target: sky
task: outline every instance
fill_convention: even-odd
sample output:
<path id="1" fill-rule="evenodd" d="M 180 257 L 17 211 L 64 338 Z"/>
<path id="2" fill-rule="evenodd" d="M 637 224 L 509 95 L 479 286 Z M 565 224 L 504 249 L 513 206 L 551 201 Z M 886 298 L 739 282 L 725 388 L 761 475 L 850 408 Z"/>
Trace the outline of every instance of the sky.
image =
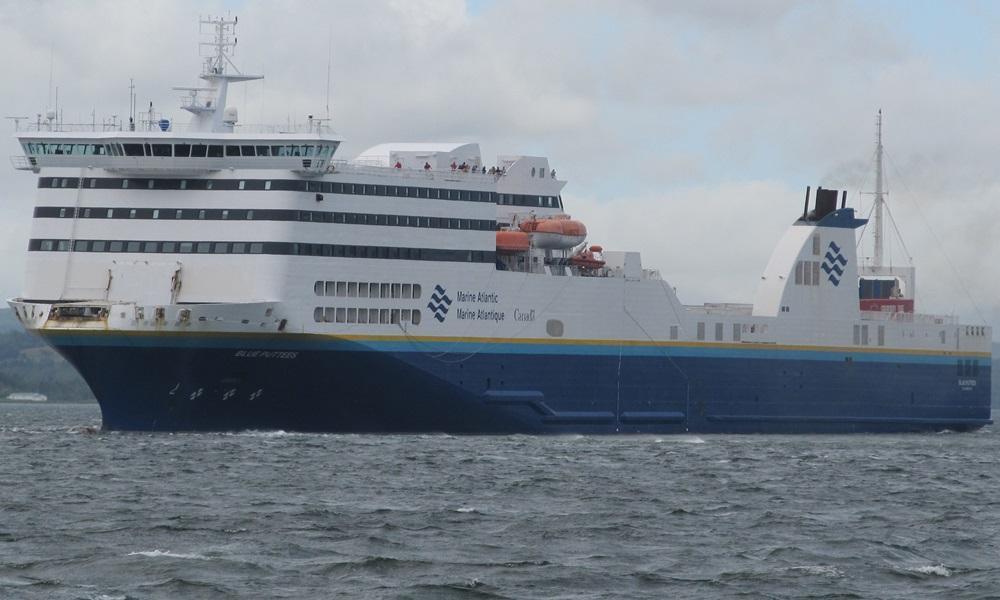
<path id="1" fill-rule="evenodd" d="M 200 71 L 198 18 L 212 14 L 238 15 L 236 63 L 243 72 L 264 74 L 265 80 L 232 86 L 230 100 L 244 123 L 283 123 L 330 114 L 334 128 L 345 138 L 339 158 L 351 158 L 373 144 L 394 141 L 479 141 L 487 162 L 498 154 L 543 155 L 568 183 L 562 194 L 567 211 L 587 224 L 591 241 L 607 248 L 642 251 L 644 266 L 659 269 L 686 303 L 749 302 L 776 241 L 800 213 L 806 185 L 847 189 L 851 205 L 868 214 L 873 186 L 874 118 L 883 110 L 889 204 L 906 248 L 893 238 L 887 253 L 895 265 L 911 259 L 917 268 L 918 311 L 959 315 L 967 323 L 1000 323 L 1000 229 L 997 224 L 1000 75 L 1000 2 L 716 0 L 684 1 L 389 0 L 385 1 L 147 1 L 139 2 L 0 2 L 0 116 L 34 116 L 57 103 L 66 123 L 127 116 L 129 78 L 134 78 L 139 103 L 180 122 L 187 119 L 171 86 L 195 85 Z M 22 286 L 35 183 L 33 175 L 0 166 L 0 296 L 17 297 Z M 4 121 L 6 154 L 19 154 L 12 121 Z"/>

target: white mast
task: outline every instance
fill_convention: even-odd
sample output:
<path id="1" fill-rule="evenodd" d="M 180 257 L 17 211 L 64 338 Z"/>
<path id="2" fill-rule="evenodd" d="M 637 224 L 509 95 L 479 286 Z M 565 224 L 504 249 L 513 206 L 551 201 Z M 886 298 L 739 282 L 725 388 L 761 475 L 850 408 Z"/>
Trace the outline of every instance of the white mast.
<path id="1" fill-rule="evenodd" d="M 883 179 L 883 157 L 882 134 L 882 114 L 880 108 L 876 120 L 876 179 L 874 197 L 873 239 L 874 246 L 873 266 L 878 267 L 884 266 L 884 238 L 883 215 L 884 200 Z"/>
<path id="2" fill-rule="evenodd" d="M 209 83 L 209 87 L 178 87 L 173 89 L 189 92 L 190 96 L 182 107 L 195 115 L 192 124 L 194 131 L 224 132 L 232 130 L 233 123 L 226 120 L 224 114 L 229 83 L 249 81 L 264 78 L 257 75 L 248 75 L 241 73 L 230 58 L 230 53 L 236 47 L 235 27 L 238 21 L 235 16 L 232 20 L 221 18 L 212 18 L 200 20 L 201 25 L 207 25 L 214 29 L 211 33 L 212 41 L 202 42 L 200 46 L 209 50 L 205 58 L 205 64 L 201 78 Z M 202 101 L 198 96 L 199 92 L 207 92 L 211 97 Z"/>

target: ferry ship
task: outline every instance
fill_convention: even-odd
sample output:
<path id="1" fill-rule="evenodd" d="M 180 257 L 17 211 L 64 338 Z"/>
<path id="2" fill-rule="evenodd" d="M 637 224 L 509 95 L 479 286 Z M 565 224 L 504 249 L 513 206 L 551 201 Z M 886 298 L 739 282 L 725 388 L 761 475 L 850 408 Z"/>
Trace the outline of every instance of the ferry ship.
<path id="1" fill-rule="evenodd" d="M 235 20 L 212 19 L 213 47 L 196 87 L 181 88 L 191 120 L 186 128 L 155 116 L 120 127 L 69 127 L 52 113 L 16 136 L 25 154 L 13 158 L 14 167 L 39 175 L 23 295 L 8 302 L 24 327 L 40 335 L 79 370 L 100 403 L 104 429 L 170 431 L 276 429 L 293 431 L 490 433 L 883 432 L 974 429 L 990 423 L 991 328 L 917 311 L 914 268 L 859 263 L 857 234 L 865 222 L 835 189 L 806 190 L 805 206 L 789 201 L 786 230 L 761 274 L 753 304 L 684 305 L 660 271 L 645 265 L 639 252 L 605 249 L 588 240 L 586 226 L 565 211 L 561 181 L 545 156 L 510 155 L 486 164 L 476 143 L 382 143 L 347 162 L 335 157 L 341 141 L 322 120 L 272 130 L 243 126 L 227 103 L 228 84 L 258 79 L 237 70 L 231 59 Z"/>

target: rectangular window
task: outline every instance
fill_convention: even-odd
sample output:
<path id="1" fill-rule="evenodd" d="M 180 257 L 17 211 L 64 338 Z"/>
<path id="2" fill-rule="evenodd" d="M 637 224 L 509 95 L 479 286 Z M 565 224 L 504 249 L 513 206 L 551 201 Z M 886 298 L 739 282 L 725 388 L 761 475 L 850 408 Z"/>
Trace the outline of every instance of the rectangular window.
<path id="1" fill-rule="evenodd" d="M 399 309 L 391 309 L 390 324 L 400 324 L 399 316 L 399 312 L 400 313 Z"/>
<path id="2" fill-rule="evenodd" d="M 820 255 L 820 238 L 818 235 L 814 235 L 812 239 L 813 246 L 812 251 L 813 249 L 813 255 L 818 256 Z"/>
<path id="3" fill-rule="evenodd" d="M 877 340 L 878 346 L 885 346 L 885 325 L 879 325 L 877 332 Z"/>
<path id="4" fill-rule="evenodd" d="M 733 324 L 732 329 L 733 334 L 732 337 L 732 341 L 737 342 L 741 341 L 741 326 L 738 324 Z"/>
<path id="5" fill-rule="evenodd" d="M 803 268 L 803 275 L 802 284 L 808 286 L 812 285 L 812 272 L 809 261 L 799 261 Z"/>
<path id="6" fill-rule="evenodd" d="M 176 253 L 176 242 L 163 242 L 162 249 L 162 253 Z"/>
<path id="7" fill-rule="evenodd" d="M 134 219 L 136 216 L 136 209 L 130 209 L 129 212 L 129 217 L 130 219 Z"/>
<path id="8" fill-rule="evenodd" d="M 246 244 L 243 242 L 234 242 L 232 248 L 232 254 L 242 254 L 246 253 Z"/>
<path id="9" fill-rule="evenodd" d="M 393 283 L 391 289 L 391 298 L 401 298 L 401 285 L 398 283 Z"/>
<path id="10" fill-rule="evenodd" d="M 669 334 L 671 340 L 676 340 L 678 339 L 679 327 L 676 325 L 672 325 L 674 326 L 670 326 Z"/>
<path id="11" fill-rule="evenodd" d="M 335 322 L 335 309 L 331 307 L 324 308 L 324 322 L 330 323 Z"/>
<path id="12" fill-rule="evenodd" d="M 74 242 L 74 251 L 79 252 L 86 252 L 88 249 L 88 241 L 84 240 L 78 240 Z"/>
<path id="13" fill-rule="evenodd" d="M 364 308 L 358 308 L 357 311 L 357 323 L 362 324 L 368 324 L 368 309 Z"/>
<path id="14" fill-rule="evenodd" d="M 369 283 L 369 296 L 372 298 L 379 298 L 379 283 Z"/>
<path id="15" fill-rule="evenodd" d="M 342 281 L 337 281 L 337 296 L 342 297 L 347 297 L 347 283 Z"/>
<path id="16" fill-rule="evenodd" d="M 715 323 L 715 341 L 723 341 L 724 328 L 722 323 Z"/>
<path id="17" fill-rule="evenodd" d="M 346 309 L 342 307 L 336 309 L 336 323 L 346 323 Z"/>
<path id="18" fill-rule="evenodd" d="M 263 251 L 263 244 L 259 242 L 255 243 L 250 243 L 250 254 L 261 254 Z"/>
<path id="19" fill-rule="evenodd" d="M 796 285 L 803 285 L 803 261 L 797 261 L 795 266 L 794 281 Z"/>
<path id="20" fill-rule="evenodd" d="M 386 283 L 382 283 L 380 286 L 380 298 L 390 298 L 389 288 L 390 290 L 390 285 Z"/>
<path id="21" fill-rule="evenodd" d="M 106 242 L 102 240 L 98 240 L 93 242 L 92 249 L 93 252 L 104 252 L 106 249 Z"/>
<path id="22" fill-rule="evenodd" d="M 140 242 L 136 241 L 128 241 L 126 251 L 131 253 L 140 251 Z"/>
<path id="23" fill-rule="evenodd" d="M 369 296 L 369 284 L 366 282 L 361 282 L 357 284 L 358 286 L 358 297 L 365 298 Z"/>
<path id="24" fill-rule="evenodd" d="M 379 311 L 380 315 L 380 324 L 389 324 L 389 315 L 390 317 L 389 309 L 382 309 Z"/>
<path id="25" fill-rule="evenodd" d="M 197 253 L 209 253 L 211 248 L 211 242 L 198 242 L 197 245 Z"/>
<path id="26" fill-rule="evenodd" d="M 820 261 L 811 261 L 812 273 L 812 285 L 816 286 L 820 285 Z"/>
<path id="27" fill-rule="evenodd" d="M 412 284 L 402 284 L 401 289 L 401 297 L 405 299 L 411 298 L 412 288 Z"/>
<path id="28" fill-rule="evenodd" d="M 868 325 L 861 325 L 861 345 L 869 345 L 869 336 Z"/>
<path id="29" fill-rule="evenodd" d="M 357 323 L 357 308 L 347 308 L 347 323 Z"/>
<path id="30" fill-rule="evenodd" d="M 347 295 L 349 297 L 357 297 L 358 293 L 358 282 L 348 282 Z"/>
<path id="31" fill-rule="evenodd" d="M 180 253 L 192 253 L 194 248 L 194 242 L 181 242 L 179 247 Z"/>
<path id="32" fill-rule="evenodd" d="M 110 241 L 109 248 L 110 252 L 121 252 L 124 246 L 123 242 L 119 241 Z"/>
<path id="33" fill-rule="evenodd" d="M 156 253 L 158 250 L 158 242 L 149 241 L 144 243 L 143 248 L 143 252 L 148 253 Z"/>
<path id="34" fill-rule="evenodd" d="M 421 296 L 422 292 L 421 285 L 419 284 L 413 284 L 412 293 L 412 297 L 415 299 L 419 299 Z"/>
<path id="35" fill-rule="evenodd" d="M 219 254 L 224 254 L 228 253 L 229 244 L 225 242 L 216 242 L 214 246 L 214 253 Z"/>
<path id="36" fill-rule="evenodd" d="M 697 329 L 696 334 L 697 340 L 705 340 L 705 322 L 697 322 Z"/>

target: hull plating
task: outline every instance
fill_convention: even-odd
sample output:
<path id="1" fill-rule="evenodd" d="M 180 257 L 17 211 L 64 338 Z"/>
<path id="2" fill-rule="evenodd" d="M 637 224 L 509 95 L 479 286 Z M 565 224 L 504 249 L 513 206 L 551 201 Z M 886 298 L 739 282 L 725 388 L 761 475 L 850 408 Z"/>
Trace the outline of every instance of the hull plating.
<path id="1" fill-rule="evenodd" d="M 765 351 L 736 354 L 722 350 L 660 350 L 651 355 L 566 348 L 485 348 L 456 344 L 449 352 L 409 342 L 382 347 L 341 340 L 299 338 L 293 343 L 277 344 L 258 340 L 71 335 L 49 335 L 49 341 L 76 366 L 100 401 L 105 428 L 113 430 L 215 430 L 270 429 L 335 432 L 570 433 L 634 433 L 735 432 L 792 433 L 889 432 L 976 428 L 989 423 L 989 368 L 972 380 L 958 377 L 953 359 L 902 356 L 877 358 L 830 354 L 821 359 L 798 352 Z"/>

